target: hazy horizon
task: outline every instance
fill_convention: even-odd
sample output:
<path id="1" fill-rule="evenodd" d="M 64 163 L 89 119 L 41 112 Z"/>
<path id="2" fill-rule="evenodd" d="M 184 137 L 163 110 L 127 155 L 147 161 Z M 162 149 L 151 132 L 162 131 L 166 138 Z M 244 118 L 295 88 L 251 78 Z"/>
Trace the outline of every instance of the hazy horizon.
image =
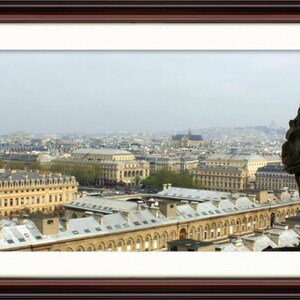
<path id="1" fill-rule="evenodd" d="M 65 133 L 69 132 L 92 133 L 121 132 L 152 132 L 181 131 L 189 128 L 194 129 L 221 127 L 269 126 L 273 120 L 278 127 L 287 128 L 289 120 L 295 118 L 300 102 L 300 51 L 0 51 L 0 83 L 2 110 L 0 121 L 0 135 L 23 131 L 31 133 Z"/>

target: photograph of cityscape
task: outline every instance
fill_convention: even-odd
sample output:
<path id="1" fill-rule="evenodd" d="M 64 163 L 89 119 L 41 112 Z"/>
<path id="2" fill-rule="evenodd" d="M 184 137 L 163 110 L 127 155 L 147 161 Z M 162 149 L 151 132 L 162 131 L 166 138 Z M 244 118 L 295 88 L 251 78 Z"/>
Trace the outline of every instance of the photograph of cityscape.
<path id="1" fill-rule="evenodd" d="M 0 51 L 0 85 L 2 110 L 0 123 L 0 251 L 181 251 L 257 252 L 266 251 L 300 251 L 300 204 L 298 188 L 300 169 L 300 156 L 297 141 L 300 136 L 300 115 L 297 116 L 300 100 L 300 51 Z"/>

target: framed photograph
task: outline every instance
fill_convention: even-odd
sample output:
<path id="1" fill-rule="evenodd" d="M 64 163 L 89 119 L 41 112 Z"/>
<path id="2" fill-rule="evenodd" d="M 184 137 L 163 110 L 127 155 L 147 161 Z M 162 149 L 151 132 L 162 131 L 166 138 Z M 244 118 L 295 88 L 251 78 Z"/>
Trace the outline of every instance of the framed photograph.
<path id="1" fill-rule="evenodd" d="M 255 66 L 255 59 L 268 66 L 270 78 L 268 85 L 256 88 L 263 94 L 267 88 L 280 90 L 279 82 L 281 77 L 284 92 L 261 106 L 261 112 L 252 112 L 250 104 L 247 109 L 257 116 L 256 122 L 266 115 L 262 112 L 274 105 L 282 105 L 282 111 L 273 112 L 277 121 L 288 130 L 288 121 L 296 116 L 298 103 L 296 98 L 297 58 L 300 43 L 294 38 L 300 31 L 300 24 L 279 25 L 278 23 L 299 23 L 300 9 L 298 1 L 184 1 L 138 1 L 12 1 L 1 1 L 0 22 L 2 67 L 3 121 L 6 113 L 13 116 L 14 110 L 10 103 L 16 106 L 16 119 L 22 119 L 22 112 L 27 112 L 21 100 L 16 103 L 11 91 L 23 85 L 22 91 L 26 91 L 33 82 L 27 81 L 34 69 L 18 60 L 19 53 L 26 56 L 39 54 L 39 64 L 52 65 L 47 59 L 58 50 L 57 55 L 66 57 L 72 51 L 84 61 L 89 55 L 123 55 L 132 56 L 128 61 L 132 68 L 138 61 L 134 56 L 145 56 L 159 65 L 166 69 L 154 69 L 153 74 L 158 71 L 160 91 L 164 90 L 162 82 L 167 86 L 168 79 L 159 77 L 168 72 L 173 64 L 172 72 L 195 75 L 190 78 L 196 78 L 195 70 L 183 68 L 192 68 L 196 55 L 211 56 L 210 61 L 218 75 L 222 69 L 217 69 L 218 56 L 223 54 L 225 58 L 219 61 L 219 67 L 223 65 L 224 77 L 233 76 L 234 72 L 226 67 L 227 55 L 247 55 L 244 50 L 255 50 L 264 51 L 264 58 L 251 58 L 251 67 Z M 200 252 L 116 252 L 107 252 L 109 247 L 103 252 L 41 252 L 37 253 L 15 252 L 0 252 L 1 265 L 0 298 L 6 299 L 218 299 L 300 299 L 299 261 L 297 251 L 289 252 L 240 253 Z M 56 104 L 52 108 L 53 127 L 59 128 L 60 118 L 56 111 L 64 104 L 48 99 L 40 102 L 39 107 L 49 108 L 49 100 Z M 226 93 L 242 95 L 249 94 L 252 89 L 225 85 Z M 177 83 L 178 91 L 183 88 L 181 97 L 190 95 L 197 110 L 198 103 L 192 94 L 201 95 L 184 89 L 183 76 Z M 87 120 L 91 126 L 99 124 L 86 115 L 86 108 L 80 107 L 76 120 Z M 52 82 L 44 77 L 44 84 L 54 91 L 61 75 L 53 72 Z M 155 123 L 159 124 L 158 113 L 147 122 L 134 118 L 149 128 Z M 41 130 L 49 118 L 49 112 L 36 118 Z M 123 85 L 113 76 L 110 91 Z M 36 73 L 36 85 L 45 72 L 32 62 L 41 73 Z M 13 83 L 8 81 L 10 71 L 13 77 L 18 73 L 18 80 Z M 255 68 L 250 73 L 254 79 L 251 83 L 254 91 L 256 82 Z M 163 62 L 173 55 L 177 56 L 167 67 Z M 205 77 L 210 69 L 199 69 L 199 76 Z M 183 119 L 178 112 L 176 123 L 184 127 Z M 109 78 L 109 58 L 105 58 L 104 65 L 107 69 L 106 74 Z M 216 107 L 223 103 L 217 100 L 211 114 L 218 115 Z M 118 59 L 112 65 L 121 69 L 123 60 Z M 162 58 L 150 58 L 153 50 L 161 50 L 156 54 Z M 23 99 L 29 103 L 32 94 L 22 94 Z M 239 122 L 252 125 L 243 114 Z M 182 53 L 184 58 L 181 68 L 176 65 Z M 284 108 L 291 107 L 283 101 L 292 102 L 295 107 L 292 111 Z M 69 101 L 69 105 L 84 104 L 79 100 Z M 236 64 L 242 66 L 244 58 L 234 59 Z M 248 23 L 273 23 L 278 24 L 252 25 Z M 212 23 L 211 25 L 199 25 L 186 23 Z M 45 89 L 40 95 L 46 98 L 48 93 Z M 268 62 L 268 53 L 276 57 Z M 198 128 L 194 124 L 182 129 Z M 148 99 L 152 103 L 165 105 L 163 101 L 159 103 Z M 278 50 L 289 50 L 282 53 L 281 59 Z M 76 62 L 69 61 L 68 69 Z M 283 94 L 293 98 L 284 100 Z M 239 100 L 235 97 L 235 106 L 239 105 Z M 259 100 L 253 100 L 253 104 L 259 105 Z M 175 114 L 166 110 L 166 116 Z M 70 118 L 68 123 L 73 125 L 74 119 Z M 172 90 L 172 83 L 165 92 Z M 174 123 L 167 130 L 173 131 Z M 162 25 L 161 23 L 185 23 Z M 84 68 L 73 72 L 85 72 Z M 260 125 L 273 120 L 264 120 Z M 133 130 L 125 126 L 122 130 Z M 12 132 L 8 128 L 3 134 Z M 61 87 L 68 89 L 64 82 Z M 28 128 L 25 122 L 22 129 Z M 241 101 L 246 108 L 247 102 Z M 83 81 L 77 81 L 79 87 Z M 286 111 L 291 112 L 286 118 Z M 58 71 L 60 64 L 56 61 Z M 144 96 L 140 90 L 139 97 Z M 233 112 L 231 118 L 237 117 Z M 289 87 L 294 93 L 288 92 Z M 210 126 L 216 126 L 213 121 Z M 217 126 L 222 127 L 221 121 Z"/>

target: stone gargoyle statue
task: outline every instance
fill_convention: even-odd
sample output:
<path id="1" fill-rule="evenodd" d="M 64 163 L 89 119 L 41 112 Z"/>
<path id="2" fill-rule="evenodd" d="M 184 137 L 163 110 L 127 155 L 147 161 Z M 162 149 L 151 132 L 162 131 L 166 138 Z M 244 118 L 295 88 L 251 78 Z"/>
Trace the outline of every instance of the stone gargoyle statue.
<path id="1" fill-rule="evenodd" d="M 298 114 L 294 120 L 289 120 L 289 125 L 290 127 L 286 134 L 287 141 L 283 144 L 282 149 L 282 161 L 284 165 L 285 170 L 290 174 L 295 174 L 295 178 L 297 183 L 298 189 L 299 194 L 300 192 L 300 107 L 298 108 Z"/>

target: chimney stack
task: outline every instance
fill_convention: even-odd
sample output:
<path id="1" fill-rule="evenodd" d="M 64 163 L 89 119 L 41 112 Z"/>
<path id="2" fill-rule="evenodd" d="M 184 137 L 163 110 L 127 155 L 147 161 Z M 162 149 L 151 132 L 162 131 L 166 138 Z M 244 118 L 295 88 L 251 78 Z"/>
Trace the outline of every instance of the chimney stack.
<path id="1" fill-rule="evenodd" d="M 138 200 L 140 201 L 137 201 L 137 210 L 141 210 L 141 208 L 144 203 L 142 200 Z"/>
<path id="2" fill-rule="evenodd" d="M 198 211 L 198 207 L 199 203 L 195 201 L 193 201 L 189 203 L 192 208 L 197 212 Z"/>
<path id="3" fill-rule="evenodd" d="M 96 220 L 97 220 L 100 225 L 103 225 L 103 220 L 104 222 L 103 218 L 104 220 L 104 215 L 99 213 L 97 213 L 93 215 Z"/>
<path id="4" fill-rule="evenodd" d="M 127 211 L 123 211 L 121 212 L 123 217 L 124 217 L 126 221 L 129 221 L 129 214 L 131 214 Z"/>
<path id="5" fill-rule="evenodd" d="M 69 225 L 69 218 L 68 218 L 64 217 L 66 218 L 61 218 L 61 221 L 63 226 L 66 232 L 67 231 L 69 230 L 70 223 Z"/>
<path id="6" fill-rule="evenodd" d="M 254 194 L 248 194 L 248 196 L 249 200 L 251 200 L 255 205 L 256 201 L 256 195 Z"/>

